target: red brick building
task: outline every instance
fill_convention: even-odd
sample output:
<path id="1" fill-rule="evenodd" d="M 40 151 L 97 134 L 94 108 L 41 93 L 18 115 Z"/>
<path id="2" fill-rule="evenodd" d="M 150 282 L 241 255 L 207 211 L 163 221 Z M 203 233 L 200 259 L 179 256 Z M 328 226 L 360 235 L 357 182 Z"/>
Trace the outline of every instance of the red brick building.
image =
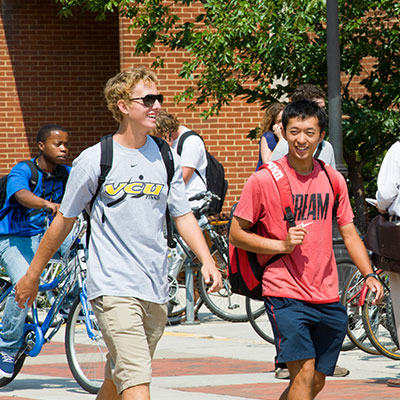
<path id="1" fill-rule="evenodd" d="M 58 123 L 71 132 L 71 160 L 85 148 L 98 141 L 99 137 L 116 129 L 116 123 L 105 106 L 102 92 L 106 80 L 120 70 L 139 64 L 150 66 L 155 56 L 162 54 L 166 58 L 165 69 L 158 71 L 159 81 L 158 90 L 167 97 L 163 107 L 178 117 L 181 123 L 201 133 L 209 150 L 224 164 L 229 182 L 229 188 L 225 209 L 237 200 L 244 182 L 255 169 L 258 148 L 256 143 L 252 143 L 246 137 L 248 131 L 259 124 L 262 114 L 256 104 L 251 105 L 238 101 L 223 109 L 219 116 L 204 121 L 199 116 L 201 110 L 193 111 L 186 109 L 186 104 L 174 105 L 173 96 L 183 90 L 188 83 L 177 76 L 186 54 L 177 52 L 166 53 L 162 50 L 140 59 L 132 54 L 137 34 L 128 30 L 129 21 L 119 19 L 118 15 L 110 14 L 105 21 L 96 21 L 94 16 L 87 13 L 77 14 L 69 18 L 59 18 L 58 13 L 59 5 L 53 0 L 3 0 L 1 4 L 0 35 L 0 150 L 0 175 L 7 173 L 16 162 L 34 155 L 37 151 L 35 140 L 37 129 L 45 123 Z"/>

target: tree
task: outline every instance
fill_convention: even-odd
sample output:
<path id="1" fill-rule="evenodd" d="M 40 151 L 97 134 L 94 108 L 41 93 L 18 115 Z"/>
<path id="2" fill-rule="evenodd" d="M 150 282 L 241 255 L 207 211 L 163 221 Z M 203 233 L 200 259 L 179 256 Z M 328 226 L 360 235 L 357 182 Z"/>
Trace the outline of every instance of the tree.
<path id="1" fill-rule="evenodd" d="M 204 104 L 210 107 L 202 114 L 205 118 L 216 113 L 236 97 L 244 98 L 249 103 L 258 102 L 265 107 L 270 102 L 289 94 L 299 83 L 314 83 L 326 89 L 327 79 L 326 54 L 326 2 L 321 0 L 172 0 L 168 2 L 161 0 L 55 0 L 62 4 L 61 14 L 68 15 L 77 7 L 97 14 L 98 18 L 102 18 L 109 12 L 118 12 L 132 21 L 132 27 L 140 29 L 141 36 L 136 45 L 137 54 L 149 53 L 159 43 L 173 50 L 185 50 L 194 57 L 182 66 L 180 76 L 194 83 L 177 97 L 177 101 L 191 99 L 191 107 Z M 361 231 L 365 230 L 367 218 L 364 200 L 366 191 L 369 196 L 374 196 L 374 179 L 383 154 L 400 133 L 399 103 L 400 99 L 399 58 L 400 43 L 399 24 L 400 4 L 398 0 L 361 0 L 354 2 L 339 0 L 343 114 L 349 117 L 343 121 L 344 158 L 349 170 L 348 176 L 355 203 L 357 225 Z M 179 18 L 178 9 L 195 6 L 200 8 L 199 16 L 192 21 L 184 21 Z M 164 61 L 158 58 L 153 67 L 162 67 Z M 353 91 L 356 80 L 362 92 Z"/>

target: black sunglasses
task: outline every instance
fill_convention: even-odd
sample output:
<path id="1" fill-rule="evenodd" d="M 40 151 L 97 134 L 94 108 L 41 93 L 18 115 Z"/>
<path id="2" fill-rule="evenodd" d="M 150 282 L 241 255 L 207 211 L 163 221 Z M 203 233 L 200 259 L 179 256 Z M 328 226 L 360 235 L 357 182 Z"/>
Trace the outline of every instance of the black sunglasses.
<path id="1" fill-rule="evenodd" d="M 131 98 L 130 97 L 129 101 L 138 100 L 143 100 L 143 104 L 147 107 L 152 107 L 155 103 L 157 100 L 161 105 L 163 102 L 163 95 L 161 94 L 156 94 L 158 95 L 153 94 L 149 94 L 143 97 Z"/>

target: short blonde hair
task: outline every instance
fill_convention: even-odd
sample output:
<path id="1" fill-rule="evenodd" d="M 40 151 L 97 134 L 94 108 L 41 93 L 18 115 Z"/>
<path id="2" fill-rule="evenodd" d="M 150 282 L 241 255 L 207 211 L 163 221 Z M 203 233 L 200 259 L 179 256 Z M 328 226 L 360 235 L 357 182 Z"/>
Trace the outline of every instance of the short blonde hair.
<path id="1" fill-rule="evenodd" d="M 142 81 L 149 84 L 153 83 L 157 83 L 157 76 L 152 70 L 143 66 L 136 66 L 138 67 L 133 67 L 125 71 L 120 72 L 108 80 L 104 89 L 104 95 L 107 103 L 107 107 L 111 112 L 115 120 L 122 122 L 122 114 L 118 107 L 117 102 L 122 99 L 127 101 L 130 97 L 132 91 L 139 82 Z"/>

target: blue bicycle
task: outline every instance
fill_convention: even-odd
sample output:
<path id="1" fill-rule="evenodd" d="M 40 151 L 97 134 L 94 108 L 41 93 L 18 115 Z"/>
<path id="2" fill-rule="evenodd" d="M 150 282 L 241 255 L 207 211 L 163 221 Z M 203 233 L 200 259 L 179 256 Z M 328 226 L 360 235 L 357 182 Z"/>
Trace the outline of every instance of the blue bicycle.
<path id="1" fill-rule="evenodd" d="M 96 319 L 87 300 L 85 252 L 82 239 L 86 230 L 86 222 L 79 217 L 74 227 L 74 238 L 71 245 L 62 260 L 51 260 L 42 276 L 45 282 L 40 281 L 38 298 L 45 299 L 49 308 L 38 307 L 37 300 L 33 303 L 30 316 L 25 324 L 22 344 L 16 358 L 14 373 L 11 378 L 0 378 L 0 387 L 6 386 L 17 376 L 21 369 L 27 356 L 34 357 L 39 355 L 44 344 L 50 342 L 65 322 L 58 312 L 67 304 L 67 295 L 78 285 L 79 293 L 70 309 L 65 328 L 65 349 L 69 367 L 75 379 L 82 388 L 90 393 L 95 394 L 99 391 L 103 381 L 105 360 L 107 351 Z M 1 316 L 7 297 L 14 288 L 6 278 L 0 278 L 0 330 L 2 329 Z"/>

